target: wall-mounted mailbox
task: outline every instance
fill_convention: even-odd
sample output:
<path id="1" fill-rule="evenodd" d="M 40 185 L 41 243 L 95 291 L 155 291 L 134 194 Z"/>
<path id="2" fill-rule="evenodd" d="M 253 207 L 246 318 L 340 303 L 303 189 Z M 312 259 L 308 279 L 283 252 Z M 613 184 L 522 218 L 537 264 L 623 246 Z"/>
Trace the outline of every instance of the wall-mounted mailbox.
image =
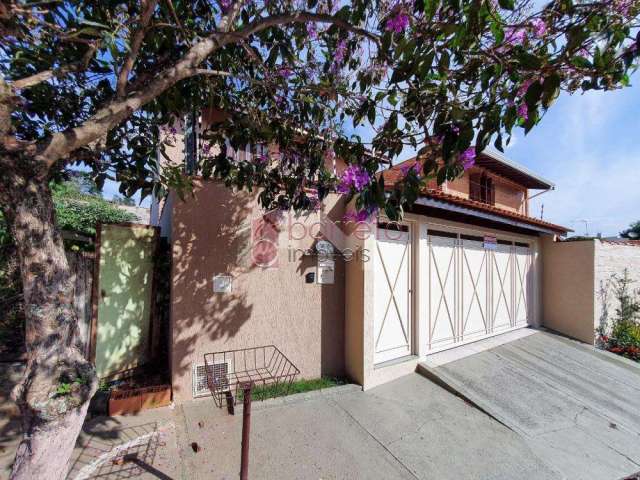
<path id="1" fill-rule="evenodd" d="M 318 257 L 317 274 L 317 284 L 333 284 L 335 276 L 335 261 L 331 258 L 322 258 Z"/>

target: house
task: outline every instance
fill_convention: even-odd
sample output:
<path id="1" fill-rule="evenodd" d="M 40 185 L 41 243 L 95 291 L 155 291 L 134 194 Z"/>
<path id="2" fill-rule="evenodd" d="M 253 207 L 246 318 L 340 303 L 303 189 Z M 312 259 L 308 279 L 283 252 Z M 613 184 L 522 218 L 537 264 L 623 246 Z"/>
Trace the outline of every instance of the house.
<path id="1" fill-rule="evenodd" d="M 231 191 L 218 182 L 195 179 L 193 196 L 182 202 L 174 193 L 152 205 L 152 224 L 158 225 L 171 244 L 172 266 L 171 293 L 171 373 L 174 399 L 178 403 L 207 393 L 204 362 L 205 353 L 274 344 L 300 369 L 301 377 L 312 378 L 324 375 L 346 376 L 366 389 L 413 371 L 424 356 L 530 325 L 541 325 L 541 238 L 565 235 L 569 229 L 530 216 L 529 201 L 533 192 L 552 189 L 554 184 L 491 150 L 477 157 L 475 165 L 460 178 L 440 186 L 430 185 L 401 222 L 391 222 L 380 216 L 368 225 L 344 222 L 349 207 L 340 195 L 330 195 L 320 210 L 304 215 L 263 213 L 254 193 Z M 180 133 L 169 155 L 175 162 L 184 162 L 184 147 L 194 149 L 193 127 Z M 408 164 L 393 166 L 383 173 L 387 186 L 399 180 Z M 333 256 L 319 248 L 318 240 L 330 240 Z"/>

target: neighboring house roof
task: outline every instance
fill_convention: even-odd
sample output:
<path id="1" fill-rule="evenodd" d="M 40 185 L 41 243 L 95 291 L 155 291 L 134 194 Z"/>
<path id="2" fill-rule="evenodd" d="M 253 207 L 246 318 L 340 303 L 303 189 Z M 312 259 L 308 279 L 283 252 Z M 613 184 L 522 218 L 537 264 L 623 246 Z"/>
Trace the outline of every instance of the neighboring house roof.
<path id="1" fill-rule="evenodd" d="M 150 209 L 148 208 L 132 205 L 128 205 L 113 203 L 117 208 L 127 212 L 131 213 L 137 217 L 136 222 L 144 224 L 150 224 Z"/>
<path id="2" fill-rule="evenodd" d="M 563 235 L 573 230 L 568 228 L 502 208 L 480 202 L 459 196 L 446 193 L 435 187 L 435 183 L 433 187 L 424 188 L 421 193 L 422 198 L 466 208 L 474 211 L 486 213 L 508 218 L 523 224 L 551 231 Z M 404 177 L 403 169 L 413 166 L 416 162 L 415 158 L 401 163 L 390 168 L 382 172 L 386 188 L 391 188 Z"/>
<path id="3" fill-rule="evenodd" d="M 613 239 L 610 238 L 606 239 L 601 239 L 601 243 L 620 245 L 631 246 L 635 246 L 640 247 L 640 240 L 636 240 L 623 238 L 615 238 Z"/>

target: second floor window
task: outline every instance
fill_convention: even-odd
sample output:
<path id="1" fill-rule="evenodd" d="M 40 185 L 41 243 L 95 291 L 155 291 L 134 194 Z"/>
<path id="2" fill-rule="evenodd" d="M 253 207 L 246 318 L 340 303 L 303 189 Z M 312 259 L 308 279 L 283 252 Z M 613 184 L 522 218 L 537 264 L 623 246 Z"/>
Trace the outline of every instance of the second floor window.
<path id="1" fill-rule="evenodd" d="M 469 177 L 470 185 L 469 193 L 470 199 L 491 205 L 495 205 L 495 187 L 492 179 L 484 173 L 480 174 L 476 174 Z"/>

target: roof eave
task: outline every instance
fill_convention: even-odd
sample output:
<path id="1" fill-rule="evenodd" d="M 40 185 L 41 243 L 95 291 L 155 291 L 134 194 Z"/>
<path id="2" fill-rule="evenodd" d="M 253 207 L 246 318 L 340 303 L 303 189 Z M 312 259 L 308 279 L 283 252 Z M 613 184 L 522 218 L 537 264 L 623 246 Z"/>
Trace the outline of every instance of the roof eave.
<path id="1" fill-rule="evenodd" d="M 546 234 L 557 235 L 566 235 L 570 230 L 559 227 L 554 229 L 552 226 L 544 226 L 522 220 L 512 218 L 495 213 L 483 211 L 460 205 L 444 200 L 433 198 L 426 196 L 422 196 L 415 202 L 423 206 L 436 208 L 477 217 L 516 227 L 535 231 Z"/>
<path id="2" fill-rule="evenodd" d="M 483 150 L 482 155 L 490 158 L 495 161 L 500 163 L 506 167 L 517 172 L 521 175 L 528 178 L 530 181 L 528 188 L 535 189 L 546 190 L 555 189 L 555 184 L 547 179 L 537 174 L 525 167 L 511 160 L 493 148 L 488 147 Z"/>

